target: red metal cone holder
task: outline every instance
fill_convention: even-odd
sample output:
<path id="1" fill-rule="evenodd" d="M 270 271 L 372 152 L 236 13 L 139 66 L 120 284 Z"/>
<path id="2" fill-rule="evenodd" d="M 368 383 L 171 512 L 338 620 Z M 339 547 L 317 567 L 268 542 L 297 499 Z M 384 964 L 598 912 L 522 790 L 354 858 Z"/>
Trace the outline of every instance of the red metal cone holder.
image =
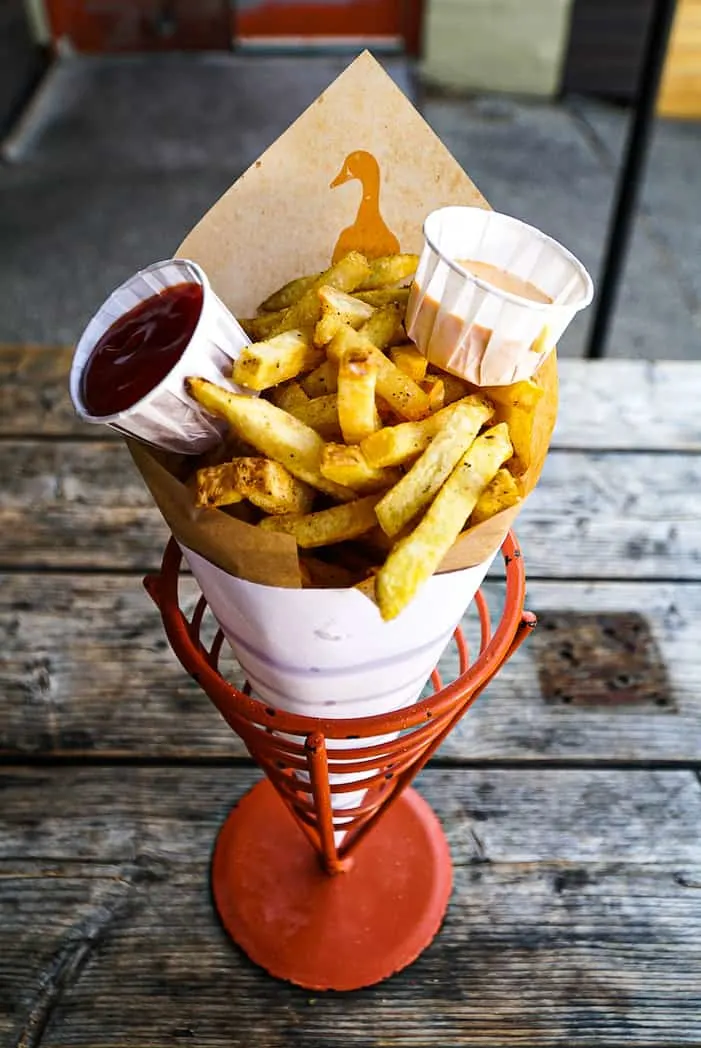
<path id="1" fill-rule="evenodd" d="M 525 576 L 520 549 L 512 532 L 501 546 L 507 573 L 503 614 L 493 634 L 485 597 L 478 591 L 474 598 L 480 620 L 480 652 L 472 665 L 461 629 L 455 631 L 461 672 L 453 682 L 444 686 L 436 669 L 431 676 L 435 694 L 397 712 L 353 719 L 321 719 L 291 714 L 270 707 L 229 683 L 217 669 L 224 637 L 220 629 L 209 648 L 202 642 L 201 627 L 207 603 L 202 595 L 190 620 L 181 609 L 178 590 L 182 552 L 172 538 L 166 549 L 160 575 L 147 577 L 145 585 L 159 608 L 171 646 L 186 670 L 201 686 L 267 776 L 231 811 L 218 835 L 212 859 L 212 887 L 216 907 L 226 931 L 251 959 L 274 975 L 310 989 L 350 990 L 371 985 L 408 966 L 435 937 L 445 913 L 453 881 L 448 844 L 435 814 L 409 784 L 535 625 L 535 617 L 524 610 Z M 340 795 L 365 790 L 361 803 L 338 811 Z"/>

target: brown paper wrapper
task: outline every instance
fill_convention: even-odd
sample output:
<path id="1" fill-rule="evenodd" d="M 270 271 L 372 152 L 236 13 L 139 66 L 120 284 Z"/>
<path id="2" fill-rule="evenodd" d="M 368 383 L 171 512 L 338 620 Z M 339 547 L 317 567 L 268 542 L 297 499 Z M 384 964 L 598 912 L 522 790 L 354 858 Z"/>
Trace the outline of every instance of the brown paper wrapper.
<path id="1" fill-rule="evenodd" d="M 180 245 L 177 255 L 200 263 L 215 291 L 237 318 L 254 315 L 259 302 L 292 278 L 326 269 L 332 260 L 354 249 L 374 258 L 398 251 L 420 253 L 423 245 L 422 222 L 431 211 L 448 205 L 489 206 L 465 172 L 377 62 L 366 52 L 356 59 L 302 115 L 219 200 Z M 184 484 L 183 459 L 161 454 L 135 441 L 127 441 L 132 457 L 176 539 L 231 574 L 253 582 L 281 587 L 301 587 L 296 544 L 290 536 L 265 532 L 220 510 L 196 509 L 190 489 Z M 545 392 L 536 407 L 529 468 L 520 480 L 526 497 L 540 476 L 557 414 L 557 366 L 554 352 L 543 364 L 537 377 Z M 459 538 L 440 566 L 441 572 L 475 566 L 495 551 L 522 507 L 522 503 L 482 523 Z"/>

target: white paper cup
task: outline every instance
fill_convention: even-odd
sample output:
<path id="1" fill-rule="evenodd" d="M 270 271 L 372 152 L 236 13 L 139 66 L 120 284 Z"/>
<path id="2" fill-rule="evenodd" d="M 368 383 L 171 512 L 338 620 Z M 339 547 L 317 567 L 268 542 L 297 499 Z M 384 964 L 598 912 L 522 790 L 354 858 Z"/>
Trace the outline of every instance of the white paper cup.
<path id="1" fill-rule="evenodd" d="M 430 362 L 477 385 L 503 385 L 530 378 L 565 331 L 575 314 L 592 302 L 593 282 L 583 265 L 558 242 L 517 219 L 482 208 L 446 207 L 430 213 L 424 224 L 425 243 L 409 298 L 406 322 L 408 334 Z M 552 301 L 536 301 L 503 289 L 463 267 L 460 262 L 476 262 L 495 267 L 535 286 Z"/>
<path id="2" fill-rule="evenodd" d="M 170 259 L 150 266 L 134 275 L 110 295 L 89 323 L 79 341 L 74 355 L 70 377 L 70 392 L 76 411 L 84 421 L 102 424 L 164 450 L 198 454 L 217 444 L 226 428 L 224 423 L 205 412 L 185 391 L 184 381 L 189 375 L 206 378 L 235 392 L 252 394 L 232 383 L 229 377 L 233 361 L 250 341 L 236 320 L 213 291 L 203 270 L 194 262 L 184 259 Z M 81 395 L 82 373 L 98 340 L 115 321 L 143 301 L 170 287 L 185 282 L 198 283 L 204 291 L 200 317 L 189 344 L 170 373 L 144 397 L 127 410 L 107 416 L 92 416 L 84 405 Z"/>
<path id="3" fill-rule="evenodd" d="M 406 609 L 394 620 L 383 622 L 377 607 L 356 589 L 289 589 L 256 584 L 231 576 L 198 554 L 182 546 L 186 560 L 248 680 L 255 696 L 274 708 L 301 715 L 326 719 L 362 717 L 393 712 L 416 702 L 497 553 L 475 567 L 433 576 Z M 398 733 L 370 738 L 326 740 L 331 760 L 334 751 L 393 741 Z M 334 814 L 359 806 L 366 792 L 362 789 L 331 795 Z M 374 770 L 352 774 L 332 773 L 331 784 L 358 782 L 375 774 Z"/>

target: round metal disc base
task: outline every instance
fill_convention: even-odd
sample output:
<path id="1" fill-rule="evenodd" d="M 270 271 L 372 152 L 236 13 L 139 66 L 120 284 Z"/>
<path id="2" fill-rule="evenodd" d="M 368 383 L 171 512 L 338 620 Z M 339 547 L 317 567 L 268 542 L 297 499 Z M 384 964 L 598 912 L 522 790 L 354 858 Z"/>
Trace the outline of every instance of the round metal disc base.
<path id="1" fill-rule="evenodd" d="M 411 788 L 389 807 L 355 852 L 348 871 L 331 877 L 323 871 L 315 852 L 268 780 L 257 784 L 230 813 L 217 836 L 212 863 L 212 888 L 216 907 L 226 931 L 253 961 L 275 976 L 312 990 L 351 990 L 376 984 L 412 963 L 434 938 L 445 914 L 452 886 L 452 870 L 448 845 L 440 823 L 428 804 Z"/>

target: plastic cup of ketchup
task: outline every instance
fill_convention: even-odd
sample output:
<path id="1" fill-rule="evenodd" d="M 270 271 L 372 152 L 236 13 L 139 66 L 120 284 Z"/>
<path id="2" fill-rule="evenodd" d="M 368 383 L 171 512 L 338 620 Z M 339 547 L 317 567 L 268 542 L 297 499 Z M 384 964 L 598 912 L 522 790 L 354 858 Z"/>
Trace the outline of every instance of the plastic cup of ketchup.
<path id="1" fill-rule="evenodd" d="M 107 425 L 122 433 L 168 451 L 197 454 L 219 443 L 226 424 L 205 412 L 185 391 L 184 379 L 190 376 L 204 377 L 235 392 L 251 394 L 230 381 L 232 363 L 250 341 L 234 317 L 215 294 L 203 270 L 195 263 L 184 259 L 172 259 L 154 264 L 134 275 L 111 294 L 87 326 L 76 347 L 70 377 L 70 393 L 78 415 L 87 422 Z"/>

